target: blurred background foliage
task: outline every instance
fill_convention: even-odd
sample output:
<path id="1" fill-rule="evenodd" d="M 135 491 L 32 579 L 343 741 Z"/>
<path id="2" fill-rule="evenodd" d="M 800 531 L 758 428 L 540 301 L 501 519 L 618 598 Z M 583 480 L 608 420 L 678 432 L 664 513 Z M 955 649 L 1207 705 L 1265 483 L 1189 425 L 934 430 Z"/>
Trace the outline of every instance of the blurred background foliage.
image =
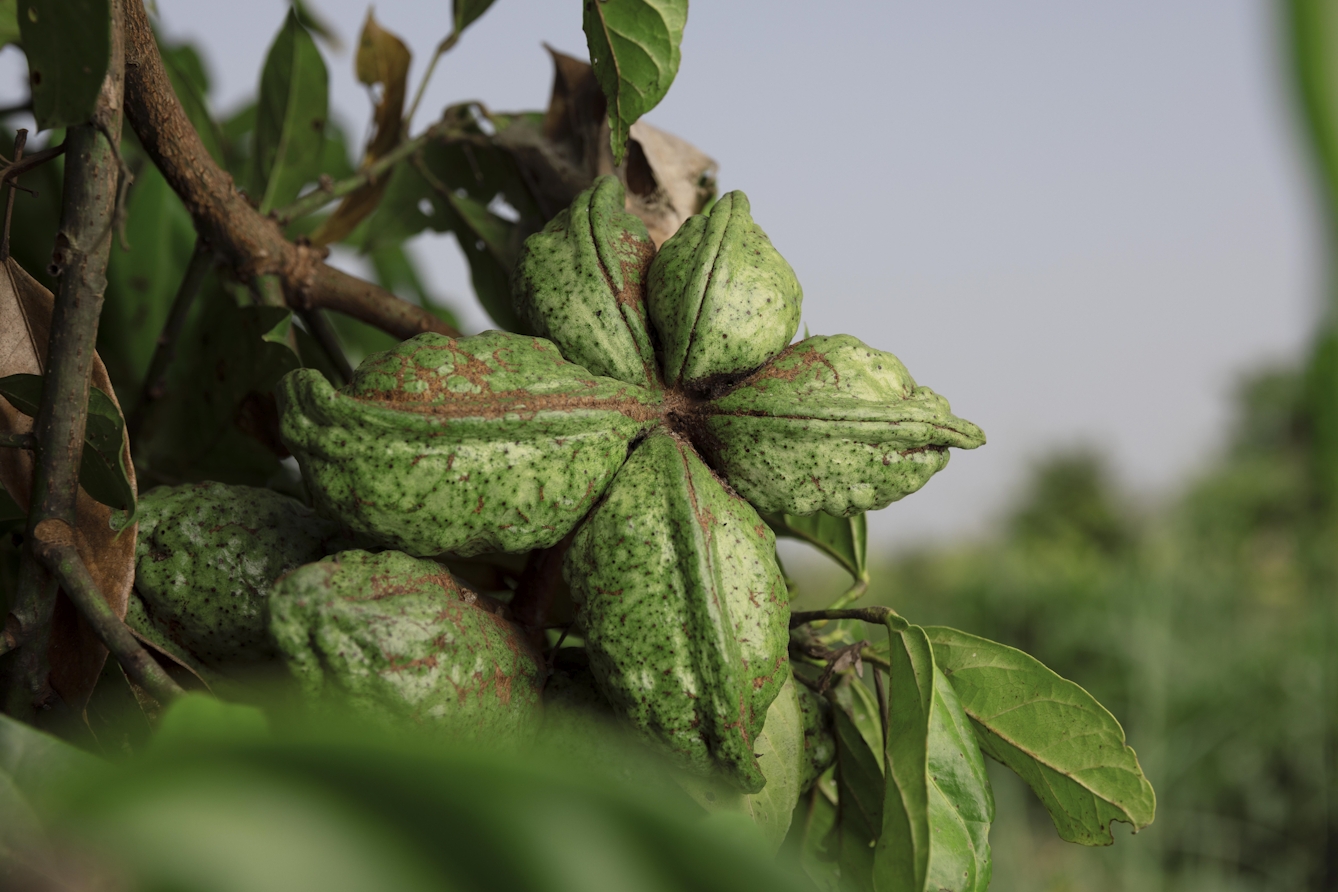
<path id="1" fill-rule="evenodd" d="M 869 602 L 889 605 L 921 622 L 949 625 L 1024 649 L 1067 678 L 1076 679 L 1119 718 L 1158 794 L 1158 818 L 1148 829 L 1105 850 L 1080 849 L 1060 841 L 1048 816 L 1016 777 L 990 763 L 999 808 L 990 839 L 995 858 L 993 890 L 1267 890 L 1331 888 L 1326 754 L 1334 718 L 1325 708 L 1323 669 L 1330 650 L 1325 614 L 1331 607 L 1331 589 L 1312 581 L 1327 544 L 1311 480 L 1312 437 L 1307 428 L 1298 372 L 1273 369 L 1247 376 L 1238 390 L 1236 423 L 1226 450 L 1168 504 L 1145 510 L 1114 484 L 1097 451 L 1068 451 L 1037 464 L 1017 503 L 988 540 L 920 548 L 874 562 Z M 805 603 L 824 603 L 846 584 L 843 574 L 807 563 L 795 569 Z"/>

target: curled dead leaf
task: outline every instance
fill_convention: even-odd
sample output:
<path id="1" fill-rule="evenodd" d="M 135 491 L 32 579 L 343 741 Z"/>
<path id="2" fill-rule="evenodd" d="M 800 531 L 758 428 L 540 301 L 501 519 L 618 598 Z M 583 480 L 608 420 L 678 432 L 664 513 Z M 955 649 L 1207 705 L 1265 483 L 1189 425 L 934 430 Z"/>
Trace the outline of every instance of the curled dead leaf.
<path id="1" fill-rule="evenodd" d="M 44 370 L 54 297 L 11 257 L 0 270 L 0 377 L 21 373 L 41 375 Z M 119 616 L 124 617 L 133 583 L 137 527 L 134 523 L 117 532 L 111 526 L 113 509 L 100 503 L 81 489 L 78 495 L 75 546 L 106 599 Z M 49 652 L 52 686 L 71 708 L 82 711 L 100 674 L 108 652 L 71 603 L 62 593 L 57 600 Z M 0 484 L 24 512 L 29 503 L 33 465 L 32 453 L 16 449 L 0 449 Z M 0 399 L 0 432 L 12 434 L 31 433 L 33 420 Z M 114 390 L 102 361 L 95 355 L 91 383 L 115 400 Z M 123 458 L 132 487 L 136 484 L 127 441 Z"/>
<path id="2" fill-rule="evenodd" d="M 606 100 L 589 63 L 548 48 L 554 62 L 554 80 L 548 108 L 540 126 L 524 115 L 509 116 L 508 125 L 499 128 L 494 141 L 509 151 L 520 166 L 542 212 L 549 219 L 568 204 L 598 176 L 611 173 L 621 179 L 627 190 L 626 208 L 644 222 L 658 248 L 686 218 L 702 211 L 715 193 L 717 163 L 688 142 L 641 121 L 632 126 L 625 163 L 615 166 L 609 145 Z"/>

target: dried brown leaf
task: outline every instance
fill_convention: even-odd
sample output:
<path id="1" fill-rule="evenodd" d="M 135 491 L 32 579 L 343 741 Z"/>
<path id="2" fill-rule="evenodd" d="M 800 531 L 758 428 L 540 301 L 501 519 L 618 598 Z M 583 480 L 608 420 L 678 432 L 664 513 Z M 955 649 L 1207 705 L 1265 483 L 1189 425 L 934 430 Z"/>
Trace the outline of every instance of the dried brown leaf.
<path id="1" fill-rule="evenodd" d="M 54 300 L 52 294 L 10 258 L 0 272 L 0 377 L 18 373 L 43 374 Z M 94 500 L 81 489 L 77 498 L 76 547 L 107 601 L 120 616 L 124 617 L 133 582 L 137 525 L 132 524 L 117 534 L 110 525 L 113 509 Z M 58 597 L 49 652 L 52 685 L 69 706 L 82 711 L 99 677 L 108 652 L 62 592 Z M 0 449 L 0 483 L 24 511 L 29 504 L 33 463 L 31 452 L 15 449 Z M 0 433 L 26 433 L 32 431 L 32 419 L 18 412 L 6 401 L 0 399 Z M 103 363 L 95 355 L 91 383 L 115 399 L 115 393 Z M 127 442 L 124 461 L 133 488 L 136 480 Z"/>
<path id="2" fill-rule="evenodd" d="M 361 34 L 355 62 L 355 71 L 359 81 L 369 87 L 381 86 L 374 111 L 374 131 L 366 149 L 363 161 L 364 168 L 398 145 L 403 135 L 403 117 L 411 52 L 398 37 L 378 25 L 370 9 Z M 385 176 L 365 185 L 346 196 L 336 210 L 311 236 L 312 244 L 323 245 L 339 241 L 348 236 L 362 220 L 377 208 L 390 178 Z"/>
<path id="3" fill-rule="evenodd" d="M 627 186 L 626 208 L 643 220 L 657 246 L 670 237 L 687 217 L 700 212 L 715 193 L 716 162 L 688 142 L 641 121 L 632 126 L 625 163 L 615 166 L 609 144 L 606 100 L 589 63 L 548 48 L 554 62 L 554 81 L 541 131 L 518 121 L 497 132 L 497 143 L 508 149 L 521 167 L 542 211 L 550 217 L 566 205 L 598 176 L 613 173 Z"/>

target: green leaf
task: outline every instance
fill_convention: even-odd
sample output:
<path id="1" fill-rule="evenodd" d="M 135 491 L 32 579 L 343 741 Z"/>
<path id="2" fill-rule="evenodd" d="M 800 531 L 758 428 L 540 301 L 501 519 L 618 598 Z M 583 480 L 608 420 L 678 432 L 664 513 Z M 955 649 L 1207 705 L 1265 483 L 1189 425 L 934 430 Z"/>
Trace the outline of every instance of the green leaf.
<path id="1" fill-rule="evenodd" d="M 821 782 L 814 784 L 797 805 L 791 820 L 791 828 L 786 840 L 786 849 L 798 853 L 800 861 L 809 879 L 820 892 L 837 892 L 841 889 L 839 868 L 835 854 L 827 848 L 836 824 L 837 807 L 824 791 Z"/>
<path id="2" fill-rule="evenodd" d="M 78 125 L 91 119 L 110 60 L 110 30 L 111 14 L 109 0 L 18 0 L 18 23 L 29 65 L 34 115 L 40 130 Z"/>
<path id="3" fill-rule="evenodd" d="M 19 43 L 21 38 L 20 29 L 17 16 L 18 12 L 17 0 L 0 0 L 0 47 Z"/>
<path id="4" fill-rule="evenodd" d="M 799 796 L 803 754 L 803 729 L 795 682 L 790 678 L 769 707 L 764 728 L 758 736 L 755 747 L 759 764 L 767 784 L 759 793 L 746 794 L 726 782 L 713 778 L 685 777 L 682 782 L 689 794 L 709 812 L 736 811 L 746 814 L 756 823 L 774 853 L 786 838 Z"/>
<path id="5" fill-rule="evenodd" d="M 835 734 L 837 745 L 837 815 L 836 819 L 837 847 L 842 876 L 849 879 L 859 890 L 872 890 L 874 846 L 883 828 L 884 779 L 880 762 L 852 718 L 841 708 L 833 709 Z"/>
<path id="6" fill-rule="evenodd" d="M 198 297 L 202 312 L 182 336 L 178 362 L 171 368 L 164 398 L 154 403 L 144 425 L 140 453 L 135 457 L 149 466 L 147 480 L 154 477 L 176 483 L 206 479 L 258 486 L 269 485 L 281 470 L 280 457 L 287 454 L 278 436 L 278 414 L 272 391 L 279 378 L 300 365 L 290 346 L 263 337 L 290 323 L 290 310 L 276 307 L 239 307 L 211 274 Z"/>
<path id="7" fill-rule="evenodd" d="M 0 775 L 8 776 L 24 796 L 34 800 L 44 798 L 68 774 L 84 770 L 96 764 L 96 758 L 68 743 L 0 713 Z"/>
<path id="8" fill-rule="evenodd" d="M 319 51 L 307 30 L 300 23 L 296 12 L 291 11 L 271 47 L 261 77 L 254 140 L 255 185 L 263 190 L 259 209 L 262 214 L 293 201 L 304 184 L 318 179 L 328 113 L 328 74 Z"/>
<path id="9" fill-rule="evenodd" d="M 930 733 L 935 669 L 933 652 L 923 629 L 892 618 L 888 623 L 891 668 L 888 673 L 889 725 L 885 754 L 887 778 L 883 807 L 883 820 L 873 866 L 874 886 L 879 889 L 924 890 L 930 861 L 931 833 L 929 810 L 929 779 L 928 738 Z"/>
<path id="10" fill-rule="evenodd" d="M 666 95 L 679 68 L 681 43 L 688 12 L 688 0 L 586 0 L 583 20 L 592 66 L 607 100 L 614 164 L 622 164 L 631 125 L 652 108 Z"/>
<path id="11" fill-rule="evenodd" d="M 200 746 L 241 745 L 268 740 L 270 736 L 268 721 L 262 711 L 254 706 L 224 702 L 203 693 L 189 693 L 172 702 L 164 712 L 150 746 L 159 751 L 170 749 L 188 752 Z"/>
<path id="12" fill-rule="evenodd" d="M 128 250 L 116 242 L 111 249 L 104 306 L 99 327 L 98 351 L 121 395 L 134 394 L 135 399 L 157 345 L 158 338 L 192 254 L 196 234 L 189 214 L 153 163 L 146 163 L 136 176 L 126 203 L 126 237 Z"/>
<path id="13" fill-rule="evenodd" d="M 1027 654 L 1013 648 L 949 628 L 927 628 L 937 658 L 973 723 L 982 750 L 1018 773 L 1042 800 L 1063 840 L 1089 845 L 1112 844 L 1111 821 L 1131 823 L 1136 831 L 1153 822 L 1156 797 L 1116 719 L 1080 686 L 1064 679 Z"/>
<path id="14" fill-rule="evenodd" d="M 80 470 L 80 484 L 89 495 L 98 501 L 111 507 L 134 512 L 135 492 L 130 482 L 124 462 L 124 420 L 112 399 L 96 387 L 90 387 L 87 420 Z M 41 402 L 43 382 L 41 375 L 16 374 L 0 379 L 0 394 L 20 412 L 35 418 Z"/>
<path id="15" fill-rule="evenodd" d="M 777 535 L 798 539 L 809 543 L 833 559 L 857 580 L 867 579 L 867 523 L 865 514 L 861 513 L 848 517 L 839 517 L 820 512 L 809 516 L 800 516 L 785 514 L 763 516 Z"/>
<path id="16" fill-rule="evenodd" d="M 453 29 L 456 34 L 462 33 L 467 27 L 484 14 L 495 0 L 453 0 Z"/>
<path id="17" fill-rule="evenodd" d="M 931 844 L 927 873 L 927 889 L 953 892 L 986 892 L 992 875 L 988 835 L 994 815 L 993 797 L 983 759 L 970 723 L 945 675 L 936 669 L 934 673 L 934 697 L 928 737 L 929 797 L 928 807 Z"/>

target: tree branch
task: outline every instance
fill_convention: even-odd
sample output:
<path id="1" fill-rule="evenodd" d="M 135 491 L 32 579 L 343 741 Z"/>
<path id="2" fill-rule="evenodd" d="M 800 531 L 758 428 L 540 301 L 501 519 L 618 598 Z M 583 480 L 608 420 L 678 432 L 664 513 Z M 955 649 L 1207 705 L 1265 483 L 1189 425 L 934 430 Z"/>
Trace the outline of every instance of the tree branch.
<path id="1" fill-rule="evenodd" d="M 789 625 L 791 629 L 816 621 L 853 619 L 879 625 L 886 625 L 901 629 L 909 624 L 892 608 L 884 606 L 871 606 L 862 608 L 836 609 L 796 612 L 791 614 Z"/>
<path id="2" fill-rule="evenodd" d="M 51 518 L 39 524 L 33 535 L 32 548 L 45 567 L 56 579 L 104 644 L 134 681 L 163 704 L 184 693 L 152 656 L 146 652 L 123 621 L 117 616 L 101 593 L 74 546 L 74 529 L 62 520 Z"/>
<path id="3" fill-rule="evenodd" d="M 233 269 L 239 281 L 250 282 L 263 275 L 279 276 L 288 305 L 296 310 L 329 309 L 350 315 L 402 339 L 427 330 L 458 337 L 458 332 L 421 307 L 408 303 L 390 292 L 326 265 L 323 250 L 287 241 L 277 220 L 261 215 L 235 187 L 231 177 L 210 156 L 180 105 L 165 70 L 141 0 L 126 0 L 126 115 L 143 147 L 192 216 L 197 231 Z"/>
<path id="4" fill-rule="evenodd" d="M 56 593 L 54 581 L 31 548 L 34 532 L 41 524 L 55 521 L 74 528 L 91 375 L 115 219 L 120 172 L 115 145 L 121 130 L 123 60 L 120 4 L 113 4 L 112 49 L 109 69 L 90 122 L 70 128 L 64 143 L 66 153 L 61 224 L 56 236 L 53 263 L 60 276 L 53 309 L 41 401 L 33 427 L 37 445 L 26 532 L 29 546 L 22 559 L 17 589 L 6 624 L 6 636 L 19 642 L 5 683 L 5 711 L 16 718 L 29 718 L 55 696 L 50 686 L 47 653 Z M 8 167 L 8 176 L 40 152 Z"/>

